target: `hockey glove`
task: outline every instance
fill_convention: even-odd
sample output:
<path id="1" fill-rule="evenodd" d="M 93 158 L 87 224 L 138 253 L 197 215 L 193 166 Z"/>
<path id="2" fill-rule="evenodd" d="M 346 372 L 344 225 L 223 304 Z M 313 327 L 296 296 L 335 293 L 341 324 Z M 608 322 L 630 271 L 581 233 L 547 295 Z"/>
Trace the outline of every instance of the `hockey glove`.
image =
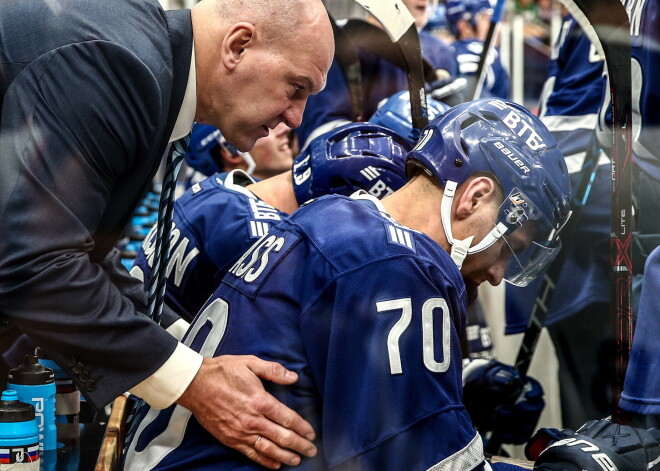
<path id="1" fill-rule="evenodd" d="M 592 420 L 583 425 L 577 432 L 567 429 L 560 431 L 556 429 L 541 429 L 532 437 L 525 450 L 528 459 L 535 460 L 534 470 L 545 471 L 660 471 L 660 431 L 656 429 L 645 430 L 612 423 L 610 420 Z"/>
<path id="2" fill-rule="evenodd" d="M 463 369 L 464 397 L 464 403 L 473 423 L 479 432 L 483 434 L 494 429 L 495 439 L 502 443 L 522 444 L 528 440 L 535 428 L 545 404 L 543 398 L 543 390 L 540 384 L 533 378 L 527 377 L 524 383 L 522 379 L 514 367 L 497 361 L 474 360 Z"/>

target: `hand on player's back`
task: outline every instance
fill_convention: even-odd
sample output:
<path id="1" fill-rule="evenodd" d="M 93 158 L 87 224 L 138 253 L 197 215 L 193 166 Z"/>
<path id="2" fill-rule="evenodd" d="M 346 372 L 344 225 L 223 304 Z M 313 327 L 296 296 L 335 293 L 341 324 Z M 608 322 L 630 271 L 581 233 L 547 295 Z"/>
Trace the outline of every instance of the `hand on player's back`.
<path id="1" fill-rule="evenodd" d="M 260 378 L 280 384 L 289 385 L 297 382 L 298 376 L 277 363 L 265 361 L 253 356 L 225 356 L 205 358 L 201 368 L 191 384 L 178 401 L 179 404 L 191 410 L 202 426 L 225 445 L 234 448 L 265 467 L 278 470 L 280 463 L 294 466 L 300 463 L 299 455 L 314 456 L 317 450 L 313 443 L 314 432 L 311 426 L 295 412 L 280 403 L 263 388 Z"/>

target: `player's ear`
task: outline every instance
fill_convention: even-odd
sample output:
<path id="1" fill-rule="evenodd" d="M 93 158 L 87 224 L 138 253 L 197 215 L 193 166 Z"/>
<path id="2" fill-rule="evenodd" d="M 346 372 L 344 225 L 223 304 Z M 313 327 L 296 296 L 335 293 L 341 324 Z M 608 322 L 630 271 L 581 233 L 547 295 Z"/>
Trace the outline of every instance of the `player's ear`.
<path id="1" fill-rule="evenodd" d="M 496 184 L 493 179 L 485 176 L 478 176 L 464 183 L 465 188 L 460 194 L 456 209 L 456 218 L 463 219 L 474 213 L 482 207 L 493 202 L 497 195 L 497 189 Z"/>
<path id="2" fill-rule="evenodd" d="M 239 22 L 230 27 L 223 40 L 221 48 L 221 56 L 223 64 L 228 70 L 234 70 L 237 65 L 242 59 L 246 50 L 255 41 L 255 28 L 252 24 L 244 22 Z"/>

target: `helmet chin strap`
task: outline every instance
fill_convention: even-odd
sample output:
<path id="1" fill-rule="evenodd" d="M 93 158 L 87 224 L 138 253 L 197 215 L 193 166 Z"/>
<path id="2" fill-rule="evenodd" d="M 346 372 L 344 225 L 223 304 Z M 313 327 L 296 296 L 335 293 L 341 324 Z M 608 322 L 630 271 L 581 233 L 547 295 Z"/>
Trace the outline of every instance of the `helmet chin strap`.
<path id="1" fill-rule="evenodd" d="M 249 152 L 239 152 L 240 155 L 243 159 L 247 165 L 247 169 L 245 171 L 251 176 L 256 167 L 256 164 L 254 160 Z"/>
<path id="2" fill-rule="evenodd" d="M 462 240 L 454 239 L 451 226 L 451 211 L 453 199 L 457 188 L 457 183 L 453 181 L 447 181 L 443 194 L 441 205 L 441 219 L 446 238 L 451 247 L 450 256 L 460 270 L 467 255 L 483 251 L 491 246 L 506 232 L 507 228 L 503 223 L 498 223 L 479 243 L 472 247 L 470 246 L 475 236 L 470 236 Z"/>

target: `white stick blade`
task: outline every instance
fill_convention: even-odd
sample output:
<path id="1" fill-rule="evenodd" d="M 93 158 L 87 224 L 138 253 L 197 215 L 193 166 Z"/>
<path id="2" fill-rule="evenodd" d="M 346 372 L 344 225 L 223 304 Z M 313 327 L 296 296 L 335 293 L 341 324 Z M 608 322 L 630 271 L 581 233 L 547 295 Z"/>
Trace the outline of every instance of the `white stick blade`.
<path id="1" fill-rule="evenodd" d="M 356 3 L 360 4 L 363 8 L 377 19 L 381 23 L 393 42 L 397 42 L 401 37 L 410 27 L 414 22 L 414 18 L 404 3 L 400 0 L 355 0 Z"/>

